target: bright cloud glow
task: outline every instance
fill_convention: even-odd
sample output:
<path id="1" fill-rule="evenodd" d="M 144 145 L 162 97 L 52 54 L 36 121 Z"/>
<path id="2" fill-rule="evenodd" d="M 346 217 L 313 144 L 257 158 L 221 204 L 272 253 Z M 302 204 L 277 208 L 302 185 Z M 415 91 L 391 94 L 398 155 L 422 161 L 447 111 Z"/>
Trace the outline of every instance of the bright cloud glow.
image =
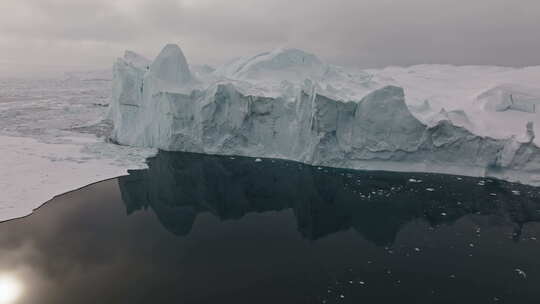
<path id="1" fill-rule="evenodd" d="M 22 290 L 23 290 L 21 282 L 14 277 L 9 275 L 0 275 L 0 304 L 14 304 L 19 298 L 22 294 Z"/>

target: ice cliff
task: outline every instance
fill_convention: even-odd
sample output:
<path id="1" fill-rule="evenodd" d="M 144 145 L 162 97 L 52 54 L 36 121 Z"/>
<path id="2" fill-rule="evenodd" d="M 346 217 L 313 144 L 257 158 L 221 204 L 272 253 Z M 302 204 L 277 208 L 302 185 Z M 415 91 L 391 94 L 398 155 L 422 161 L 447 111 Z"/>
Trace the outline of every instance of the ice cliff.
<path id="1" fill-rule="evenodd" d="M 282 49 L 246 58 L 240 58 L 214 70 L 209 69 L 200 79 L 194 76 L 181 49 L 175 45 L 167 45 L 152 63 L 131 51 L 114 63 L 113 96 L 109 113 L 115 127 L 110 137 L 120 144 L 147 147 L 155 147 L 162 150 L 289 159 L 313 165 L 359 169 L 401 171 L 420 171 L 494 177 L 536 185 L 540 185 L 540 149 L 534 144 L 534 125 L 523 122 L 521 136 L 494 138 L 475 133 L 465 111 L 437 109 L 438 113 L 429 120 L 422 121 L 410 111 L 405 99 L 404 88 L 397 86 L 399 81 L 380 74 L 358 71 L 352 72 L 340 67 L 325 64 L 315 56 L 296 49 Z M 422 111 L 431 111 L 430 103 L 424 100 L 427 107 Z"/>

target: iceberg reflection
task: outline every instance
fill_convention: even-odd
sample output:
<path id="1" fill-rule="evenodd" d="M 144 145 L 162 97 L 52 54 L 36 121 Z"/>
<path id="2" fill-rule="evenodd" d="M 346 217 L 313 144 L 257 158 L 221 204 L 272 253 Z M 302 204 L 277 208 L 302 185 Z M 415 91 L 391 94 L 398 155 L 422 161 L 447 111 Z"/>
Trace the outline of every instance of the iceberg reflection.
<path id="1" fill-rule="evenodd" d="M 208 212 L 222 220 L 241 219 L 245 214 L 293 209 L 298 229 L 305 239 L 315 240 L 333 233 L 352 228 L 372 242 L 380 246 L 391 244 L 401 228 L 407 223 L 416 219 L 423 219 L 433 226 L 454 222 L 463 216 L 478 214 L 492 216 L 489 225 L 511 224 L 515 227 L 514 239 L 518 239 L 524 222 L 540 221 L 540 202 L 536 188 L 495 180 L 433 174 L 368 172 L 307 166 L 296 162 L 266 159 L 260 163 L 252 158 L 216 156 L 173 152 L 161 152 L 149 161 L 149 169 L 129 171 L 131 175 L 119 178 L 120 190 L 129 215 L 142 209 L 152 209 L 166 229 L 179 236 L 189 235 L 198 214 Z"/>

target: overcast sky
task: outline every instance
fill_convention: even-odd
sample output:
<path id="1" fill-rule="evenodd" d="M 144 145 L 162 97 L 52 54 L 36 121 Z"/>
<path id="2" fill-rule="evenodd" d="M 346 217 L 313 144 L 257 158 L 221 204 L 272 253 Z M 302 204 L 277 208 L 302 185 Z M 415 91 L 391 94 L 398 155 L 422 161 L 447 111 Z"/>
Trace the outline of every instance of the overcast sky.
<path id="1" fill-rule="evenodd" d="M 315 53 L 328 62 L 373 67 L 427 63 L 486 64 L 520 66 L 540 64 L 540 0 L 535 0 L 0 0 L 0 73 L 11 73 L 24 70 L 66 69 L 76 67 L 107 67 L 126 49 L 131 49 L 152 58 L 166 42 L 174 42 L 180 45 L 191 63 L 207 63 L 215 65 L 237 56 L 280 47 L 296 47 Z"/>

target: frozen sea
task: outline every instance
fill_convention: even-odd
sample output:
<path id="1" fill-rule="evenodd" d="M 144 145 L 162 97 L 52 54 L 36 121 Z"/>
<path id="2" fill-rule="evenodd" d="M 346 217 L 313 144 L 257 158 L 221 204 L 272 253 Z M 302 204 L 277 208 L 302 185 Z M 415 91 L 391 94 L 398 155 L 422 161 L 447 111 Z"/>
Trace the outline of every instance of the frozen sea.
<path id="1" fill-rule="evenodd" d="M 62 76 L 41 79 L 19 78 L 0 78 L 0 167 L 2 171 L 0 178 L 0 188 L 2 192 L 0 199 L 0 221 L 28 215 L 37 207 L 56 195 L 102 180 L 126 174 L 127 169 L 141 168 L 145 167 L 145 158 L 156 151 L 125 147 L 107 143 L 105 135 L 110 125 L 105 121 L 111 88 L 111 76 L 109 71 L 97 71 L 93 72 L 67 73 Z"/>

